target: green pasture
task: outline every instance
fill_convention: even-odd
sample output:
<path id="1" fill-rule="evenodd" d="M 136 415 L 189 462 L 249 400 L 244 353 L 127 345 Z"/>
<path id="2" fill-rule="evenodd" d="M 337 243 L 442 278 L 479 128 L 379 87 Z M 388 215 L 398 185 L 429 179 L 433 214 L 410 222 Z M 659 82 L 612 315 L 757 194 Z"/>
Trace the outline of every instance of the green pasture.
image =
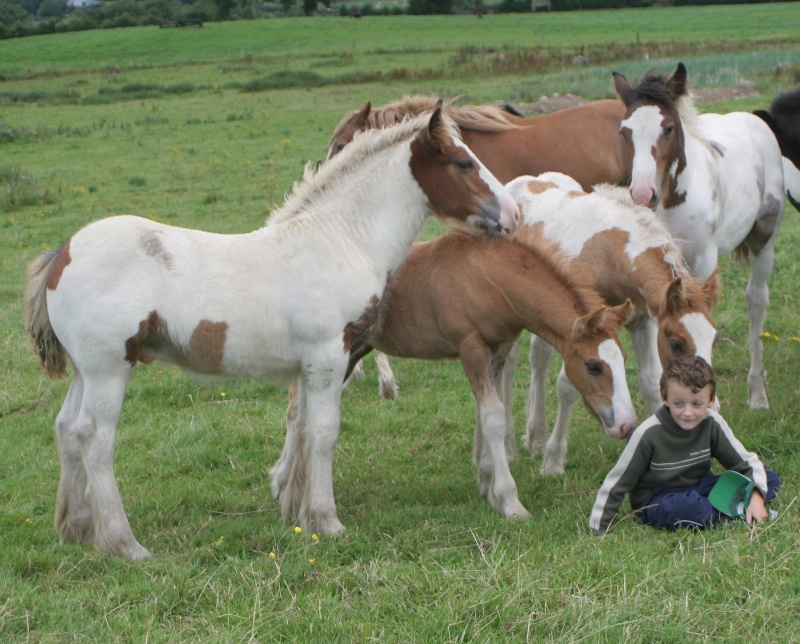
<path id="1" fill-rule="evenodd" d="M 610 71 L 620 70 L 633 77 L 653 67 L 669 73 L 683 60 L 696 88 L 750 85 L 758 95 L 699 105 L 705 112 L 766 108 L 774 95 L 800 83 L 799 3 L 491 16 L 284 19 L 208 24 L 201 30 L 142 28 L 74 33 L 0 41 L 0 641 L 215 642 L 316 640 L 330 642 L 595 642 L 798 641 L 800 545 L 796 500 L 800 466 L 800 309 L 797 302 L 800 214 L 788 206 L 778 243 L 764 351 L 771 410 L 749 411 L 745 378 L 749 361 L 744 293 L 748 269 L 723 259 L 724 294 L 715 316 L 721 331 L 715 359 L 723 412 L 743 443 L 783 476 L 777 522 L 702 532 L 659 532 L 625 516 L 607 537 L 594 537 L 586 527 L 595 492 L 624 446 L 608 438 L 581 405 L 575 410 L 566 475 L 557 479 L 538 476 L 540 457 L 520 452 L 511 467 L 531 521 L 505 521 L 479 496 L 471 459 L 475 402 L 457 362 L 392 361 L 402 389 L 396 401 L 379 400 L 373 361 L 367 359 L 367 378 L 345 390 L 333 485 L 345 534 L 317 540 L 284 522 L 270 493 L 268 471 L 281 453 L 286 393 L 255 382 L 196 383 L 166 363 L 135 369 L 119 427 L 115 473 L 134 532 L 155 557 L 139 565 L 107 556 L 86 545 L 59 546 L 52 524 L 59 466 L 51 428 L 69 383 L 45 378 L 23 332 L 22 307 L 25 267 L 39 253 L 62 243 L 83 224 L 108 215 L 130 213 L 177 225 L 223 232 L 243 232 L 260 226 L 310 162 L 324 158 L 330 134 L 342 115 L 369 100 L 378 105 L 411 93 L 433 93 L 473 102 L 532 102 L 544 95 L 572 93 L 592 99 L 613 96 Z M 529 370 L 522 363 L 515 382 L 515 416 L 520 430 Z M 422 233 L 428 238 L 443 231 L 433 222 Z M 575 55 L 590 55 L 590 64 L 572 65 Z M 629 383 L 636 383 L 635 364 L 628 360 Z"/>

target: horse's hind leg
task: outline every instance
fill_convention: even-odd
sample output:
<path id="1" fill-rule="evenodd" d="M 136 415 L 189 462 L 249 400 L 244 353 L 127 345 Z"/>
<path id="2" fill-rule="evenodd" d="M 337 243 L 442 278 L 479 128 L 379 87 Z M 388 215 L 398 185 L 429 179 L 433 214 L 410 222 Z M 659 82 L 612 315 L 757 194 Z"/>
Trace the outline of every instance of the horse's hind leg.
<path id="1" fill-rule="evenodd" d="M 774 251 L 771 244 L 766 247 L 756 256 L 751 256 L 751 274 L 748 283 L 746 295 L 748 312 L 750 320 L 750 351 L 751 357 L 748 375 L 749 403 L 750 408 L 769 408 L 770 404 L 765 384 L 763 370 L 763 349 L 761 336 L 763 332 L 764 324 L 769 303 L 768 279 L 772 271 L 774 260 Z"/>
<path id="2" fill-rule="evenodd" d="M 548 427 L 546 415 L 545 398 L 547 375 L 547 366 L 554 350 L 553 347 L 537 336 L 532 334 L 529 359 L 531 369 L 530 386 L 526 406 L 527 412 L 526 429 L 523 438 L 523 446 L 532 454 L 542 451 L 547 441 L 548 433 Z"/>
<path id="3" fill-rule="evenodd" d="M 380 352 L 376 352 L 375 360 L 378 370 L 379 388 L 379 392 L 382 398 L 387 399 L 396 399 L 398 395 L 398 385 L 386 354 Z"/>
<path id="4" fill-rule="evenodd" d="M 76 428 L 83 398 L 83 378 L 78 370 L 74 368 L 74 375 L 64 402 L 55 422 L 55 435 L 60 459 L 61 469 L 56 505 L 54 525 L 61 543 L 76 542 L 90 543 L 93 539 L 91 507 L 86 497 L 87 478 L 80 447 L 76 433 Z"/>
<path id="5" fill-rule="evenodd" d="M 280 456 L 269 472 L 271 482 L 272 496 L 279 501 L 283 500 L 284 491 L 289 480 L 289 473 L 291 472 L 298 441 L 299 429 L 297 424 L 300 413 L 301 400 L 298 385 L 295 381 L 289 388 L 289 401 L 286 408 L 286 436 Z"/>
<path id="6" fill-rule="evenodd" d="M 86 496 L 92 512 L 94 541 L 97 547 L 110 554 L 118 554 L 134 561 L 149 558 L 150 554 L 134 537 L 122 504 L 114 472 L 113 460 L 116 438 L 116 428 L 130 371 L 125 371 L 110 376 L 106 373 L 91 378 L 84 371 L 84 387 L 83 400 L 75 427 L 75 439 L 81 450 L 87 483 Z"/>

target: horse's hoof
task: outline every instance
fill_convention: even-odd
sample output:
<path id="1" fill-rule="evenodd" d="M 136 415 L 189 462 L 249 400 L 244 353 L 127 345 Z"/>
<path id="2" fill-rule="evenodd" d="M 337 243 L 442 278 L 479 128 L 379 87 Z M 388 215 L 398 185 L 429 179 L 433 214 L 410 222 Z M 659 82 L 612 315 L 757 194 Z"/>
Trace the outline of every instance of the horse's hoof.
<path id="1" fill-rule="evenodd" d="M 544 476 L 559 476 L 564 475 L 565 469 L 563 464 L 543 462 L 543 463 L 540 469 L 540 474 Z"/>
<path id="2" fill-rule="evenodd" d="M 524 434 L 522 439 L 523 447 L 527 450 L 530 455 L 535 455 L 542 452 L 547 441 L 538 439 L 528 434 Z"/>
<path id="3" fill-rule="evenodd" d="M 387 383 L 381 382 L 379 385 L 379 392 L 381 397 L 388 400 L 392 399 L 396 399 L 398 396 L 398 387 L 396 383 Z"/>
<path id="4" fill-rule="evenodd" d="M 510 503 L 511 507 L 509 507 L 502 513 L 504 517 L 511 519 L 524 520 L 530 518 L 530 514 L 524 506 L 517 500 L 515 503 L 511 504 Z"/>

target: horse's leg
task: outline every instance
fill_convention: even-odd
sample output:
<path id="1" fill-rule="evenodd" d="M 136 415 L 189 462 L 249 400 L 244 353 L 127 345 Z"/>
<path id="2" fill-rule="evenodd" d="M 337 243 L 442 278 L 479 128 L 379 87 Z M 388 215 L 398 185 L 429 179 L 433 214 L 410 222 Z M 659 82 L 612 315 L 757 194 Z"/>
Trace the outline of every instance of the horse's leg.
<path id="1" fill-rule="evenodd" d="M 763 370 L 763 348 L 761 338 L 769 302 L 768 280 L 774 264 L 774 249 L 771 243 L 760 251 L 758 255 L 751 253 L 750 261 L 751 273 L 746 292 L 747 306 L 750 319 L 750 351 L 751 355 L 750 368 L 748 374 L 749 404 L 750 408 L 769 408 L 770 404 L 765 384 Z"/>
<path id="2" fill-rule="evenodd" d="M 299 409 L 301 404 L 299 387 L 296 381 L 289 386 L 289 397 L 286 414 L 287 425 L 285 442 L 279 459 L 269 472 L 271 480 L 271 490 L 274 498 L 281 501 L 288 481 L 297 447 L 298 438 L 300 430 L 298 426 Z"/>
<path id="3" fill-rule="evenodd" d="M 483 343 L 474 342 L 460 347 L 460 354 L 462 366 L 469 380 L 477 403 L 480 429 L 480 440 L 475 441 L 475 452 L 479 489 L 486 495 L 490 505 L 505 517 L 523 518 L 530 515 L 519 501 L 517 488 L 510 471 L 505 447 L 506 425 L 505 410 L 494 383 L 491 365 L 491 352 Z"/>
<path id="4" fill-rule="evenodd" d="M 282 503 L 283 517 L 296 520 L 306 527 L 321 533 L 332 534 L 341 532 L 344 527 L 337 517 L 333 491 L 333 459 L 339 433 L 341 385 L 348 362 L 340 360 L 338 364 L 332 361 L 327 362 L 333 368 L 320 367 L 321 363 L 313 364 L 301 376 L 298 418 L 294 456 L 286 489 Z"/>
<path id="5" fill-rule="evenodd" d="M 55 422 L 55 433 L 61 467 L 60 479 L 57 496 L 54 525 L 61 543 L 74 542 L 82 542 L 91 543 L 93 539 L 92 526 L 92 510 L 86 497 L 87 477 L 80 446 L 75 432 L 83 398 L 83 377 L 78 369 L 74 367 L 74 375 L 64 402 Z"/>
<path id="6" fill-rule="evenodd" d="M 537 336 L 532 334 L 529 359 L 531 371 L 530 384 L 526 406 L 527 412 L 526 431 L 523 437 L 523 446 L 532 454 L 542 451 L 547 440 L 548 432 L 548 426 L 546 417 L 545 396 L 547 377 L 547 367 L 554 348 Z"/>
<path id="7" fill-rule="evenodd" d="M 646 316 L 637 322 L 630 324 L 628 328 L 637 362 L 640 391 L 651 415 L 661 406 L 660 379 L 663 368 L 659 359 L 657 338 L 658 332 L 658 324 L 653 318 Z"/>
<path id="8" fill-rule="evenodd" d="M 512 346 L 508 354 L 500 367 L 496 376 L 496 385 L 501 394 L 501 398 L 506 414 L 506 425 L 505 448 L 508 461 L 513 461 L 516 455 L 515 427 L 513 417 L 513 381 L 519 354 L 519 345 L 516 341 Z"/>
<path id="9" fill-rule="evenodd" d="M 135 561 L 150 558 L 150 553 L 138 543 L 133 534 L 122 504 L 114 472 L 113 461 L 116 437 L 116 427 L 120 414 L 130 370 L 126 369 L 113 375 L 106 372 L 91 376 L 84 371 L 84 395 L 75 430 L 76 440 L 80 447 L 87 478 L 86 496 L 92 511 L 94 541 L 97 547 L 107 553 L 120 555 Z"/>
<path id="10" fill-rule="evenodd" d="M 572 407 L 578 401 L 580 394 L 567 377 L 563 365 L 557 381 L 558 411 L 552 434 L 547 442 L 544 451 L 543 461 L 540 470 L 541 475 L 555 476 L 562 475 L 564 471 L 568 444 L 568 433 Z"/>
<path id="11" fill-rule="evenodd" d="M 378 369 L 379 387 L 379 394 L 385 399 L 396 399 L 398 394 L 398 385 L 390 365 L 387 355 L 381 352 L 376 352 L 375 360 Z"/>

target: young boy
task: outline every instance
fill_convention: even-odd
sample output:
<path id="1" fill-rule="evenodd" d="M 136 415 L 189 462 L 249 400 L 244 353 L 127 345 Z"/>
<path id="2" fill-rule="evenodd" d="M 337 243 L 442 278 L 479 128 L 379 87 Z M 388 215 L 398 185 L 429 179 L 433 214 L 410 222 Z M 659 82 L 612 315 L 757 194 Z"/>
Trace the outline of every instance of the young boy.
<path id="1" fill-rule="evenodd" d="M 719 476 L 710 472 L 711 458 L 715 458 L 727 469 L 739 472 L 754 482 L 754 488 L 746 512 L 746 523 L 764 520 L 769 516 L 764 504 L 775 496 L 781 481 L 775 472 L 763 466 L 757 455 L 747 451 L 737 439 L 723 418 L 710 408 L 717 394 L 713 370 L 704 359 L 695 356 L 675 359 L 664 370 L 660 384 L 663 406 L 634 431 L 617 463 L 605 479 L 596 499 L 589 521 L 590 528 L 597 534 L 605 533 L 628 492 L 632 506 L 644 523 L 674 530 L 682 526 L 704 527 L 718 524 L 730 519 L 712 507 L 708 497 Z"/>

